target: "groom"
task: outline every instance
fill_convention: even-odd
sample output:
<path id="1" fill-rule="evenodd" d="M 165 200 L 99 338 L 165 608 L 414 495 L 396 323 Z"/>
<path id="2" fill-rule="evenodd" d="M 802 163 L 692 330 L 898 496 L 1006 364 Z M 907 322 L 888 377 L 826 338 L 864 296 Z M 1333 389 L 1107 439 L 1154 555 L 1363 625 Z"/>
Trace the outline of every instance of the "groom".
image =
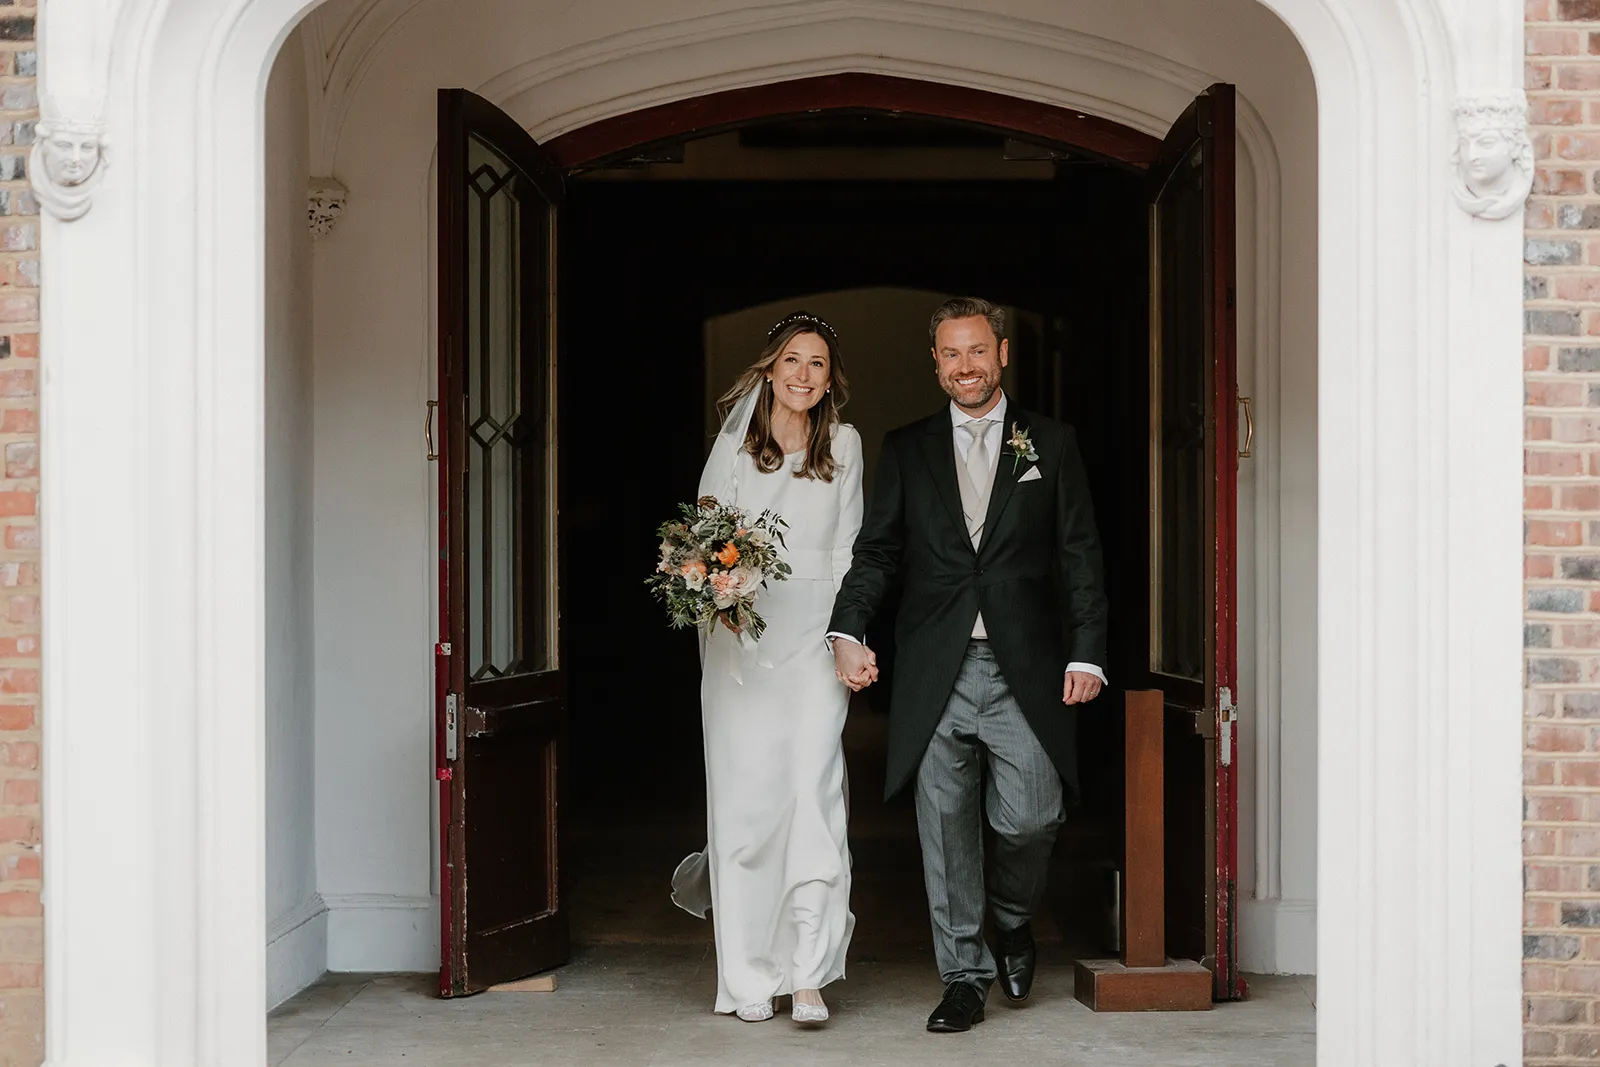
<path id="1" fill-rule="evenodd" d="M 1075 705 L 1094 699 L 1103 687 L 1107 624 L 1101 558 L 1087 482 L 1071 427 L 1018 409 L 999 388 L 1009 356 L 1002 309 L 978 298 L 957 298 L 942 304 L 929 324 L 936 375 L 952 403 L 931 417 L 893 431 L 885 437 L 870 506 L 828 627 L 838 675 L 855 690 L 877 679 L 875 656 L 863 643 L 865 630 L 897 574 L 904 583 L 897 624 L 898 665 L 891 706 L 887 782 L 891 796 L 914 780 L 919 833 L 938 964 L 946 989 L 926 1028 L 936 1032 L 964 1032 L 983 1019 L 987 991 L 998 975 L 1007 999 L 1023 1002 L 1030 994 L 1036 958 L 1030 922 L 1043 894 L 1050 852 L 1064 813 L 1064 780 L 1075 781 Z M 985 815 L 996 836 L 986 884 L 982 824 Z M 982 939 L 986 909 L 996 929 L 994 954 Z"/>

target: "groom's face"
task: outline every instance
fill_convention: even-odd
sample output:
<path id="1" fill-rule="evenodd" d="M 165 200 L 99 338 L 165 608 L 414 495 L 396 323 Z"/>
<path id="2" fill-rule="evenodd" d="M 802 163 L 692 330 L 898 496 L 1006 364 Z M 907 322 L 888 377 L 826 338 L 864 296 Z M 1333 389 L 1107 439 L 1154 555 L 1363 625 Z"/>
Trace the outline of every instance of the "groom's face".
<path id="1" fill-rule="evenodd" d="M 933 351 L 937 377 L 943 390 L 962 408 L 975 411 L 985 410 L 1000 387 L 1002 371 L 1008 364 L 1008 342 L 997 339 L 986 318 L 982 316 L 946 320 L 938 326 Z"/>

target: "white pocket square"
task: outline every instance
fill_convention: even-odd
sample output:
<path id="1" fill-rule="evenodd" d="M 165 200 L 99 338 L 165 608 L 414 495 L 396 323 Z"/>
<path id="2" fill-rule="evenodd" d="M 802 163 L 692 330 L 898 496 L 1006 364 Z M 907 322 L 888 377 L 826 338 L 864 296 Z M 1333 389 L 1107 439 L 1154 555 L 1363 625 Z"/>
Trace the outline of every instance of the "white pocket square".
<path id="1" fill-rule="evenodd" d="M 1038 467 L 1034 466 L 1018 478 L 1018 484 L 1031 481 L 1040 480 L 1042 476 Z"/>

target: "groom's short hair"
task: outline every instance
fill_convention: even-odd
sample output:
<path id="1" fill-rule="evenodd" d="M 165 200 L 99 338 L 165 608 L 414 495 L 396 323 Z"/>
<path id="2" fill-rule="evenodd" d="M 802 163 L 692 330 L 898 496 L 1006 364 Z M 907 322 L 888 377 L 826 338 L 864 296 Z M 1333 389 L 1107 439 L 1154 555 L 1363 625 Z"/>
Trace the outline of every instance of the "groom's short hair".
<path id="1" fill-rule="evenodd" d="M 930 344 L 937 349 L 937 330 L 942 323 L 949 320 L 973 317 L 983 317 L 988 321 L 997 342 L 1005 338 L 1006 317 L 1004 309 L 984 299 L 976 297 L 957 297 L 946 301 L 935 310 L 929 325 Z"/>

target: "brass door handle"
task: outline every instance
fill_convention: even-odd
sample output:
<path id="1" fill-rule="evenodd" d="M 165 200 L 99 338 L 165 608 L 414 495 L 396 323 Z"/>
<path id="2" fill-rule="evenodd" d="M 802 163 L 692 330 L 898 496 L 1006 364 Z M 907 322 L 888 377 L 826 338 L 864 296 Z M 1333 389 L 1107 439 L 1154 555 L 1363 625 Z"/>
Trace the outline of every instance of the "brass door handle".
<path id="1" fill-rule="evenodd" d="M 1251 397 L 1236 397 L 1237 403 L 1242 404 L 1246 428 L 1246 437 L 1243 449 L 1238 452 L 1239 458 L 1251 458 L 1253 450 L 1253 442 L 1255 432 L 1252 401 Z"/>
<path id="2" fill-rule="evenodd" d="M 433 439 L 433 426 L 434 412 L 438 405 L 438 401 L 430 399 L 427 403 L 427 412 L 425 420 L 424 433 L 425 446 L 427 454 L 426 458 L 430 461 L 435 461 L 439 459 Z"/>

